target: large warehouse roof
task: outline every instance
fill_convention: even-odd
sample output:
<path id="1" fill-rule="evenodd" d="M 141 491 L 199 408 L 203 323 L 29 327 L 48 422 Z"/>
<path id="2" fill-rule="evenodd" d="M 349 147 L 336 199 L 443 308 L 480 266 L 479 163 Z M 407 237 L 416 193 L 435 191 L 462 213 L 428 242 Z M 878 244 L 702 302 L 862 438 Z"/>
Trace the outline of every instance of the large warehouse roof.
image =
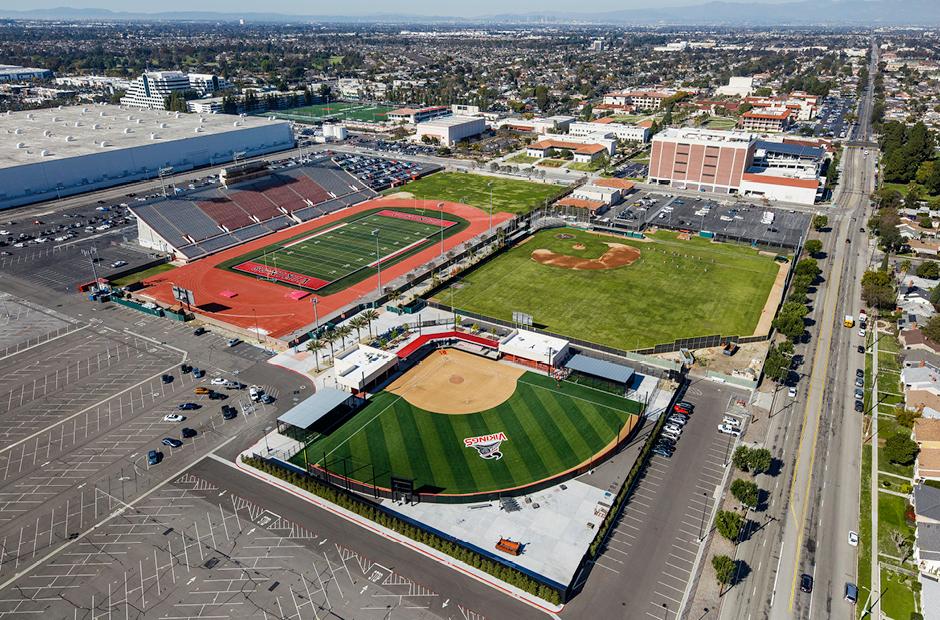
<path id="1" fill-rule="evenodd" d="M 229 115 L 189 114 L 150 110 L 132 110 L 112 105 L 74 106 L 0 114 L 0 168 L 60 159 L 200 136 L 214 135 L 284 122 L 255 117 L 240 117 Z"/>

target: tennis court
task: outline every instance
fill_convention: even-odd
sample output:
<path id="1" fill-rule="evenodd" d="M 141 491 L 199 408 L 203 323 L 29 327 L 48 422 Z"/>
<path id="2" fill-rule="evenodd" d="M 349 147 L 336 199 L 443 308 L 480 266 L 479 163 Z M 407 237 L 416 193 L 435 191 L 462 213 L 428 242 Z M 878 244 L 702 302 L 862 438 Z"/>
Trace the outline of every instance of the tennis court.
<path id="1" fill-rule="evenodd" d="M 246 260 L 242 257 L 230 267 L 234 270 L 316 291 L 360 273 L 364 277 L 421 249 L 449 234 L 449 230 L 461 223 L 452 217 L 443 217 L 440 211 L 382 209 L 351 219 L 343 220 L 274 246 L 270 246 Z"/>
<path id="2" fill-rule="evenodd" d="M 266 117 L 272 115 L 278 118 L 314 122 L 318 122 L 330 120 L 350 120 L 375 122 L 387 120 L 387 113 L 395 108 L 390 106 L 368 103 L 332 102 L 330 103 L 316 104 L 285 110 L 265 113 Z"/>

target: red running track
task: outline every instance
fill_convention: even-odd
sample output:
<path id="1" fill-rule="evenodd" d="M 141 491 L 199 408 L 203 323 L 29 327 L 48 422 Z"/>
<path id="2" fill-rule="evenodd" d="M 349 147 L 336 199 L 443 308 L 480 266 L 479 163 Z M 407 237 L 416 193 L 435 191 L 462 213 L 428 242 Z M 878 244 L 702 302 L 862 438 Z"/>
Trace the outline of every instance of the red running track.
<path id="1" fill-rule="evenodd" d="M 436 211 L 441 201 L 394 198 L 377 198 L 360 204 L 243 244 L 170 271 L 146 279 L 143 283 L 146 288 L 138 293 L 167 305 L 178 305 L 172 295 L 171 285 L 176 285 L 193 290 L 197 304 L 194 311 L 248 330 L 254 330 L 256 323 L 263 333 L 278 339 L 315 322 L 312 298 L 318 298 L 317 310 L 321 319 L 375 291 L 378 277 L 372 276 L 343 290 L 327 296 L 310 295 L 299 301 L 287 297 L 295 289 L 267 281 L 217 268 L 220 263 L 365 211 L 382 207 L 421 208 Z M 445 251 L 487 231 L 490 216 L 482 210 L 464 204 L 444 202 L 444 211 L 467 220 L 470 224 L 466 229 L 445 239 Z M 440 254 L 440 244 L 434 244 L 420 252 L 382 270 L 383 281 L 388 282 L 428 262 Z M 514 217 L 506 213 L 493 213 L 494 226 Z M 223 297 L 220 292 L 229 290 L 238 293 L 232 298 Z"/>

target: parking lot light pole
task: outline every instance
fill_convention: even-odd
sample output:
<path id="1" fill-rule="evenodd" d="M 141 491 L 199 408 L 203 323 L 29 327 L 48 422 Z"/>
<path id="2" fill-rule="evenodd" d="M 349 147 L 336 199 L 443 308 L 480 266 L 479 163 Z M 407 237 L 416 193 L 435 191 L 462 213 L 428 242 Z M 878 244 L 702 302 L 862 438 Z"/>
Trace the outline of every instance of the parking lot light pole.
<path id="1" fill-rule="evenodd" d="M 486 183 L 490 190 L 489 215 L 488 233 L 492 231 L 492 223 L 493 201 L 493 181 Z"/>
<path id="2" fill-rule="evenodd" d="M 378 288 L 377 291 L 377 296 L 376 300 L 381 297 L 382 288 L 381 279 L 380 249 L 379 244 L 379 239 L 380 229 L 374 229 L 371 234 L 375 237 L 376 243 L 376 257 L 377 279 Z"/>
<path id="3" fill-rule="evenodd" d="M 699 541 L 700 543 L 704 538 L 704 522 L 707 504 L 707 493 L 703 491 L 703 496 L 705 500 L 703 505 L 702 512 L 702 517 L 700 526 Z"/>
<path id="4" fill-rule="evenodd" d="M 266 426 L 263 431 L 264 433 L 264 437 L 266 452 L 266 454 L 270 454 L 271 451 L 268 444 L 268 440 L 267 436 L 273 428 L 270 426 Z"/>
<path id="5" fill-rule="evenodd" d="M 726 451 L 725 455 L 724 464 L 727 466 L 729 462 L 729 458 L 730 446 L 732 442 L 732 437 L 733 437 L 729 432 L 728 434 L 728 440 L 726 446 Z"/>

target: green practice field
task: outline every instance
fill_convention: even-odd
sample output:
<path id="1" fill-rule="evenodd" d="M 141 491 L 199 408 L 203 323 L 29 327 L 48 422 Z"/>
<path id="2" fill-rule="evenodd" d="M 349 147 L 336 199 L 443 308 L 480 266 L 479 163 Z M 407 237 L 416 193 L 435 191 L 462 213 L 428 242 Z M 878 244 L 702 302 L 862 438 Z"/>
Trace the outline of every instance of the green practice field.
<path id="1" fill-rule="evenodd" d="M 467 221 L 450 214 L 443 214 L 436 210 L 378 208 L 357 214 L 221 263 L 219 267 L 242 273 L 270 279 L 293 286 L 328 294 L 341 290 L 376 273 L 377 255 L 383 269 L 440 241 L 442 224 L 445 238 L 467 227 Z M 373 231 L 379 231 L 378 241 Z"/>
<path id="2" fill-rule="evenodd" d="M 540 206 L 544 206 L 546 200 L 552 200 L 566 189 L 561 186 L 463 173 L 449 172 L 441 172 L 423 177 L 404 186 L 385 191 L 386 193 L 409 192 L 419 199 L 442 200 L 470 205 L 488 212 L 490 205 L 490 189 L 487 185 L 492 182 L 492 205 L 494 213 L 503 212 L 514 214 L 527 213 Z"/>
<path id="3" fill-rule="evenodd" d="M 333 103 L 318 104 L 278 111 L 267 112 L 263 115 L 293 120 L 316 122 L 327 120 L 352 120 L 376 122 L 386 120 L 388 112 L 395 109 L 391 106 L 366 103 L 332 102 Z"/>
<path id="4" fill-rule="evenodd" d="M 486 263 L 462 278 L 453 291 L 453 304 L 460 310 L 511 321 L 513 310 L 532 314 L 535 325 L 566 336 L 629 350 L 671 342 L 677 339 L 710 335 L 745 336 L 753 334 L 778 272 L 777 262 L 747 246 L 712 243 L 704 239 L 679 240 L 674 232 L 660 231 L 648 242 L 594 234 L 573 229 L 554 229 L 537 232 L 534 237 Z M 537 263 L 530 256 L 535 249 L 548 249 L 560 254 L 596 259 L 609 249 L 604 242 L 622 243 L 640 249 L 640 258 L 632 264 L 606 270 L 574 270 Z M 439 302 L 451 305 L 451 289 L 439 293 Z M 583 251 L 572 248 L 577 243 L 585 245 Z M 570 235 L 569 239 L 558 239 L 559 234 Z"/>
<path id="5" fill-rule="evenodd" d="M 477 413 L 457 415 L 428 412 L 414 406 L 396 394 L 384 391 L 374 396 L 366 406 L 336 430 L 311 443 L 291 459 L 298 465 L 327 463 L 327 469 L 371 485 L 374 466 L 375 484 L 389 489 L 391 476 L 415 479 L 415 489 L 430 489 L 447 494 L 462 494 L 502 490 L 530 484 L 552 477 L 591 459 L 613 441 L 629 419 L 641 411 L 640 403 L 569 382 L 558 383 L 547 376 L 528 372 L 521 376 L 511 397 L 496 407 Z M 465 446 L 464 439 L 505 432 L 506 438 L 499 447 L 502 458 L 483 459 L 475 448 Z"/>

